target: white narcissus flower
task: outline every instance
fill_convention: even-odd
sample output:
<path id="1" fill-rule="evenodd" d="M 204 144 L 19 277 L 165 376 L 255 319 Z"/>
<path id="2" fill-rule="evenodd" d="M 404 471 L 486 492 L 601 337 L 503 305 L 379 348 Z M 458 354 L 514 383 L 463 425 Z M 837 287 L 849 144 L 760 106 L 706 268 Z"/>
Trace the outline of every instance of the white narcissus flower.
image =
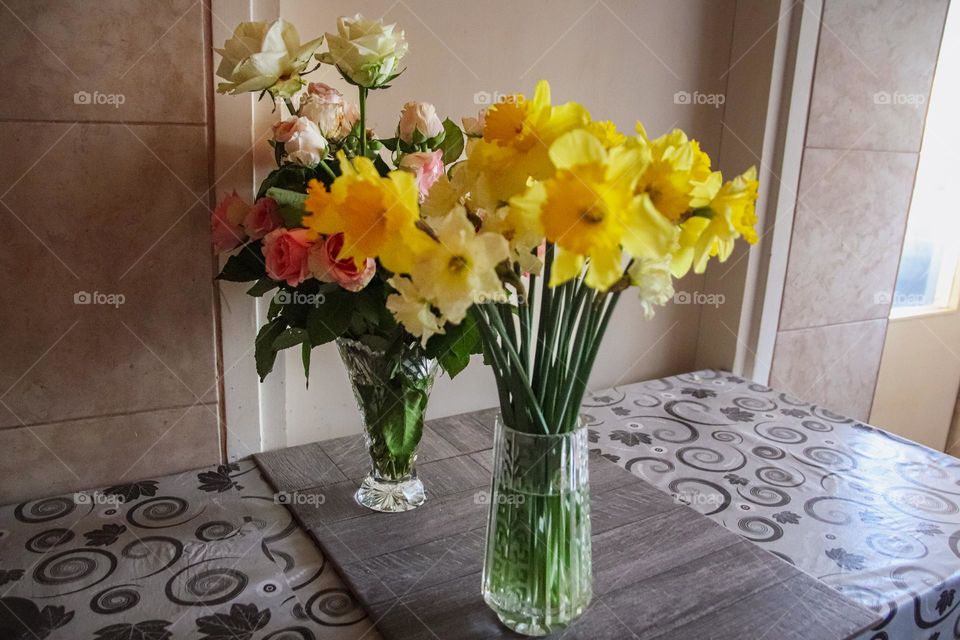
<path id="1" fill-rule="evenodd" d="M 237 26 L 231 38 L 226 41 L 222 49 L 215 49 L 222 57 L 216 74 L 227 81 L 218 84 L 217 92 L 234 94 L 269 90 L 274 96 L 290 97 L 301 88 L 300 74 L 305 70 L 311 57 L 322 42 L 322 36 L 301 45 L 295 26 L 281 19 L 271 22 L 244 22 Z"/>
<path id="2" fill-rule="evenodd" d="M 433 312 L 429 301 L 424 298 L 412 281 L 402 276 L 394 276 L 387 282 L 398 292 L 387 297 L 386 306 L 409 333 L 421 339 L 421 343 L 424 347 L 431 336 L 444 332 L 439 320 Z"/>
<path id="3" fill-rule="evenodd" d="M 284 144 L 284 150 L 290 161 L 303 166 L 314 167 L 327 155 L 328 143 L 322 134 L 317 124 L 306 117 L 292 117 L 277 123 L 273 127 L 273 141 Z"/>
<path id="4" fill-rule="evenodd" d="M 654 306 L 662 306 L 673 298 L 674 292 L 670 267 L 671 263 L 670 258 L 662 260 L 648 260 L 637 258 L 628 270 L 631 281 L 638 289 L 644 316 L 648 320 L 654 316 Z"/>
<path id="5" fill-rule="evenodd" d="M 398 137 L 404 142 L 410 144 L 418 144 L 435 137 L 444 131 L 443 125 L 438 116 L 434 105 L 424 102 L 407 102 L 402 109 L 398 129 Z"/>
<path id="6" fill-rule="evenodd" d="M 318 59 L 325 63 L 336 65 L 346 79 L 355 84 L 367 88 L 375 88 L 383 85 L 399 72 L 399 61 L 406 54 L 408 47 L 402 30 L 395 31 L 396 24 L 386 25 L 380 20 L 367 20 L 360 13 L 352 17 L 342 17 L 338 19 L 337 28 L 338 34 L 327 33 L 326 38 L 329 51 L 318 55 Z"/>

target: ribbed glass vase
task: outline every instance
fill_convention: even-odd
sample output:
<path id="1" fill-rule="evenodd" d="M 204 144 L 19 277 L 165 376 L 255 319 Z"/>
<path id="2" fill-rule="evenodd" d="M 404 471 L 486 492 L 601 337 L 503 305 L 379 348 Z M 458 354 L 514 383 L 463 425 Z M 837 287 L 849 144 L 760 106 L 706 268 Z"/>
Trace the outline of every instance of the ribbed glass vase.
<path id="1" fill-rule="evenodd" d="M 363 480 L 356 494 L 356 501 L 370 509 L 383 512 L 399 512 L 411 510 L 421 505 L 426 499 L 423 485 L 416 472 L 417 448 L 421 439 L 425 412 L 437 369 L 437 362 L 424 356 L 416 345 L 389 352 L 375 350 L 356 340 L 339 338 L 337 345 L 348 374 L 363 420 L 366 444 L 370 457 L 371 471 Z"/>
<path id="2" fill-rule="evenodd" d="M 553 435 L 529 434 L 510 429 L 498 416 L 495 435 L 493 478 L 486 537 L 486 552 L 483 573 L 483 598 L 505 625 L 518 633 L 530 636 L 541 636 L 562 630 L 586 609 L 592 597 L 591 530 L 588 473 L 588 444 L 586 428 L 579 427 L 572 432 Z"/>

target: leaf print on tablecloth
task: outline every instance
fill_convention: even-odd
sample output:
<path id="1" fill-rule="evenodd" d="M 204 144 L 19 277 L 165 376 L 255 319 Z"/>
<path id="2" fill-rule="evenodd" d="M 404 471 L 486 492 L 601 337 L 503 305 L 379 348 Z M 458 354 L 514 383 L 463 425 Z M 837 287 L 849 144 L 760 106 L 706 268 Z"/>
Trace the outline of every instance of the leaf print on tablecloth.
<path id="1" fill-rule="evenodd" d="M 863 510 L 859 512 L 859 516 L 861 520 L 864 524 L 873 525 L 877 525 L 882 524 L 884 520 L 884 516 L 876 512 Z"/>
<path id="2" fill-rule="evenodd" d="M 748 479 L 738 475 L 734 473 L 729 473 L 722 476 L 732 485 L 738 485 L 745 486 L 749 483 Z"/>
<path id="3" fill-rule="evenodd" d="M 69 623 L 74 617 L 74 611 L 66 611 L 65 607 L 49 605 L 41 609 L 29 599 L 17 597 L 5 597 L 0 599 L 0 637 L 7 638 L 20 638 L 32 640 L 41 640 L 49 636 L 52 631 Z"/>
<path id="4" fill-rule="evenodd" d="M 944 533 L 940 527 L 935 524 L 929 523 L 920 523 L 915 530 L 916 533 L 927 536 L 932 536 L 944 535 Z"/>
<path id="5" fill-rule="evenodd" d="M 941 592 L 937 601 L 936 608 L 940 615 L 944 615 L 953 603 L 956 595 L 955 589 L 948 589 Z"/>
<path id="6" fill-rule="evenodd" d="M 865 558 L 859 555 L 849 553 L 841 548 L 835 548 L 825 552 L 828 557 L 836 562 L 839 567 L 844 570 L 860 570 L 864 569 Z"/>
<path id="7" fill-rule="evenodd" d="M 588 437 L 588 443 L 599 443 L 599 432 L 593 429 L 587 429 Z"/>
<path id="8" fill-rule="evenodd" d="M 141 497 L 152 497 L 156 495 L 158 490 L 158 482 L 154 480 L 146 480 L 137 482 L 112 486 L 103 491 L 105 495 L 120 497 L 121 502 L 129 502 L 137 499 Z"/>
<path id="9" fill-rule="evenodd" d="M 202 640 L 250 640 L 255 632 L 265 627 L 269 622 L 271 615 L 269 609 L 259 610 L 255 604 L 232 604 L 229 614 L 220 613 L 201 617 L 196 620 L 198 633 L 202 634 Z"/>
<path id="10" fill-rule="evenodd" d="M 752 412 L 743 410 L 737 407 L 726 407 L 720 409 L 720 412 L 730 420 L 736 422 L 749 422 L 753 420 L 756 415 Z"/>
<path id="11" fill-rule="evenodd" d="M 14 582 L 20 580 L 23 576 L 25 572 L 21 569 L 14 569 L 10 570 L 0 570 L 0 586 L 4 585 L 10 582 Z"/>
<path id="12" fill-rule="evenodd" d="M 799 524 L 800 520 L 800 516 L 790 511 L 784 511 L 773 514 L 772 518 L 781 525 L 786 524 Z"/>
<path id="13" fill-rule="evenodd" d="M 717 397 L 717 393 L 715 391 L 707 389 L 689 388 L 684 388 L 680 393 L 684 395 L 690 395 L 695 398 L 699 399 L 703 399 Z"/>
<path id="14" fill-rule="evenodd" d="M 615 406 L 610 410 L 615 414 L 621 417 L 628 416 L 631 412 L 629 408 L 620 406 Z"/>
<path id="15" fill-rule="evenodd" d="M 136 623 L 121 623 L 108 626 L 95 632 L 96 640 L 170 640 L 172 632 L 166 629 L 173 623 L 163 620 L 149 620 Z"/>
<path id="16" fill-rule="evenodd" d="M 652 437 L 648 434 L 636 431 L 618 430 L 610 431 L 610 440 L 620 442 L 626 446 L 635 447 L 641 443 L 649 445 L 652 443 Z"/>
<path id="17" fill-rule="evenodd" d="M 808 417 L 809 413 L 803 410 L 794 408 L 788 409 L 781 409 L 780 412 L 784 415 L 796 418 L 801 418 Z"/>
<path id="18" fill-rule="evenodd" d="M 239 471 L 239 466 L 235 463 L 223 465 L 218 465 L 216 471 L 209 471 L 198 473 L 199 489 L 208 492 L 216 492 L 223 493 L 233 488 L 242 489 L 243 487 L 235 482 L 230 475 L 230 471 Z"/>
<path id="19" fill-rule="evenodd" d="M 86 546 L 108 546 L 114 543 L 127 529 L 125 525 L 111 524 L 106 524 L 100 529 L 84 533 L 84 537 L 87 538 Z"/>

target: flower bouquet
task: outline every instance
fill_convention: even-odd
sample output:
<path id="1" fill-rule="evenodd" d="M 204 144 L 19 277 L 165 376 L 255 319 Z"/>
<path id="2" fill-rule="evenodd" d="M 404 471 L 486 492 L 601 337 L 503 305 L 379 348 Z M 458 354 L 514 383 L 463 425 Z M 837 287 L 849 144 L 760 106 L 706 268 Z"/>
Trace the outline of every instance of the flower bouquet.
<path id="1" fill-rule="evenodd" d="M 212 235 L 217 251 L 233 251 L 218 277 L 222 280 L 253 283 L 247 293 L 257 297 L 270 296 L 268 321 L 258 332 L 255 347 L 256 368 L 262 381 L 270 372 L 280 350 L 300 348 L 305 375 L 309 376 L 312 348 L 336 340 L 361 410 L 372 467 L 356 495 L 359 503 L 380 511 L 402 511 L 417 507 L 426 497 L 414 466 L 429 394 L 438 367 L 454 377 L 482 347 L 475 326 L 450 324 L 431 340 L 412 335 L 387 309 L 391 275 L 409 270 L 410 249 L 423 234 L 416 230 L 422 199 L 450 163 L 463 153 L 464 133 L 449 119 L 442 123 L 431 104 L 411 102 L 403 108 L 394 137 L 379 140 L 366 124 L 366 104 L 370 91 L 384 88 L 400 74 L 399 63 L 407 49 L 402 30 L 357 16 L 338 20 L 338 34 L 326 34 L 327 51 L 317 54 L 323 37 L 301 45 L 295 27 L 284 21 L 241 24 L 219 52 L 219 92 L 268 94 L 288 115 L 274 125 L 271 139 L 277 166 L 260 185 L 255 202 L 248 203 L 234 193 L 221 200 L 212 214 Z M 336 65 L 345 80 L 358 88 L 358 102 L 350 102 L 338 91 L 322 83 L 306 83 L 302 77 L 311 71 L 311 62 Z M 330 213 L 305 220 L 308 186 L 312 208 L 322 207 Z M 381 156 L 389 149 L 389 163 Z"/>

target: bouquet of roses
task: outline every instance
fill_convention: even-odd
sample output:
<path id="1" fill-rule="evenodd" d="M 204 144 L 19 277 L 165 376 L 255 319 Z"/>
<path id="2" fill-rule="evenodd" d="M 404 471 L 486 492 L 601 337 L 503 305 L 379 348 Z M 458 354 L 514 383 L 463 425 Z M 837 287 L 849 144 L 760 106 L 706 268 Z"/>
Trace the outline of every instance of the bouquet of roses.
<path id="1" fill-rule="evenodd" d="M 240 24 L 222 49 L 218 75 L 226 80 L 217 89 L 229 93 L 258 92 L 284 104 L 288 116 L 275 124 L 271 141 L 277 165 L 259 188 L 255 202 L 249 204 L 233 192 L 218 204 L 212 216 L 212 233 L 217 251 L 235 251 L 218 275 L 221 280 L 254 283 L 247 293 L 254 296 L 272 295 L 267 322 L 256 337 L 256 368 L 262 380 L 271 370 L 279 350 L 300 346 L 307 375 L 312 348 L 342 337 L 354 340 L 379 353 L 419 349 L 428 358 L 435 358 L 449 375 L 456 375 L 480 349 L 479 335 L 466 326 L 449 325 L 438 339 L 422 342 L 407 331 L 386 308 L 386 299 L 393 291 L 387 280 L 408 265 L 401 247 L 411 238 L 407 228 L 419 220 L 420 203 L 448 165 L 460 157 L 464 143 L 463 131 L 449 119 L 441 121 L 431 103 L 409 102 L 404 106 L 393 137 L 381 139 L 366 124 L 366 104 L 370 91 L 384 89 L 401 73 L 400 62 L 408 48 L 402 30 L 357 16 L 338 20 L 338 34 L 326 34 L 327 51 L 318 53 L 323 37 L 301 44 L 295 27 L 284 21 Z M 303 77 L 320 64 L 334 64 L 346 81 L 358 88 L 358 101 L 352 102 L 335 89 L 321 83 L 306 83 Z M 315 201 L 321 192 L 327 195 L 344 227 L 320 221 L 304 222 L 306 193 L 312 183 Z M 375 216 L 386 211 L 389 219 L 375 220 Z M 402 218 L 411 225 L 394 224 Z"/>

